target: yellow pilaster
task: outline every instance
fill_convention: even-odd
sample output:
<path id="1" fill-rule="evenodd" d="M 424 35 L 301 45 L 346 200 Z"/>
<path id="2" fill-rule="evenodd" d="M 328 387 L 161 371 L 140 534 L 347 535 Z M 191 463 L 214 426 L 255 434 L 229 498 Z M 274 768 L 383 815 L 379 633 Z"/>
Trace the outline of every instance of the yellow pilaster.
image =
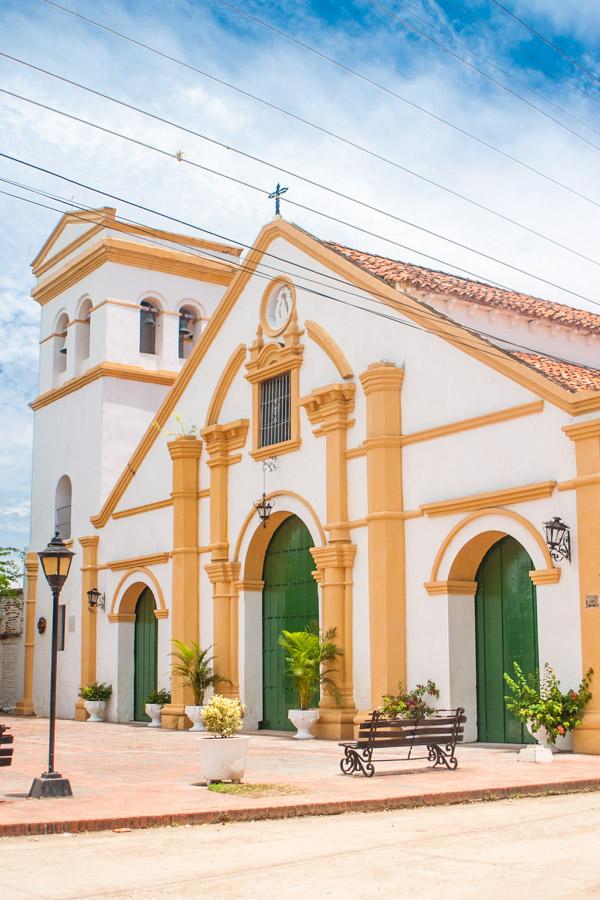
<path id="1" fill-rule="evenodd" d="M 219 692 L 226 696 L 239 696 L 238 651 L 238 587 L 240 564 L 229 562 L 228 517 L 228 498 L 229 466 L 240 461 L 242 455 L 232 453 L 244 446 L 250 421 L 244 419 L 225 424 L 210 425 L 201 432 L 208 454 L 208 464 L 210 471 L 210 532 L 211 562 L 204 567 L 213 586 L 213 640 L 215 660 L 215 673 L 229 680 L 219 686 Z"/>
<path id="2" fill-rule="evenodd" d="M 97 588 L 97 578 L 98 566 L 97 562 L 99 535 L 79 537 L 79 542 L 83 550 L 83 556 L 81 569 L 82 575 L 81 602 L 81 674 L 80 681 L 82 685 L 95 682 L 96 678 L 96 645 L 97 611 L 89 609 L 87 593 L 90 589 Z M 83 706 L 83 701 L 79 698 L 75 704 L 75 719 L 79 721 L 85 721 L 89 715 Z"/>
<path id="3" fill-rule="evenodd" d="M 34 716 L 33 697 L 34 650 L 35 643 L 36 594 L 39 560 L 37 553 L 31 552 L 26 554 L 25 561 L 25 627 L 23 697 L 16 703 L 16 714 L 23 716 Z"/>
<path id="4" fill-rule="evenodd" d="M 399 681 L 406 682 L 406 627 L 404 522 L 401 516 L 403 508 L 401 432 L 401 393 L 404 370 L 390 363 L 374 363 L 360 377 L 367 401 L 367 435 L 364 444 L 366 449 L 368 505 L 369 591 L 371 668 L 371 706 L 377 707 L 385 693 L 396 690 Z"/>
<path id="5" fill-rule="evenodd" d="M 199 640 L 199 601 L 198 519 L 199 463 L 203 443 L 192 436 L 182 436 L 167 444 L 172 461 L 173 539 L 172 560 L 172 588 L 171 637 L 186 643 Z M 184 712 L 185 705 L 193 704 L 193 696 L 190 688 L 183 685 L 178 676 L 172 675 L 172 702 L 162 709 L 161 722 L 163 727 L 180 730 L 191 726 Z"/>
<path id="6" fill-rule="evenodd" d="M 564 431 L 575 443 L 577 475 L 581 480 L 576 487 L 577 519 L 577 540 L 579 568 L 582 660 L 584 673 L 591 667 L 595 672 L 591 684 L 592 698 L 587 707 L 582 724 L 574 733 L 574 752 L 600 754 L 600 607 L 596 605 L 600 592 L 600 481 L 594 480 L 584 481 L 585 476 L 600 475 L 600 418 L 590 421 L 565 427 Z"/>
<path id="7" fill-rule="evenodd" d="M 329 545 L 310 550 L 316 565 L 315 577 L 322 587 L 322 630 L 336 629 L 335 641 L 343 651 L 343 655 L 333 665 L 336 671 L 333 677 L 341 696 L 339 707 L 330 695 L 324 694 L 321 700 L 319 721 L 314 732 L 324 738 L 340 739 L 353 737 L 353 721 L 356 711 L 353 693 L 353 672 L 352 663 L 353 569 L 356 547 L 350 543 L 350 532 L 348 520 L 347 443 L 347 432 L 352 423 L 356 386 L 351 383 L 335 383 L 318 389 L 298 402 L 305 408 L 311 424 L 316 425 L 315 434 L 326 438 L 326 508 Z"/>

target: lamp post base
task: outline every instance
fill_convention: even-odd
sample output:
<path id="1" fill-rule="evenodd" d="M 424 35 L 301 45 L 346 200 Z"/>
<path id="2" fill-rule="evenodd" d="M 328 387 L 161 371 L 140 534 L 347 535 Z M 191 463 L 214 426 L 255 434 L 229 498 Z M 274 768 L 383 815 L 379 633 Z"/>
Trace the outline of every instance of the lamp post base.
<path id="1" fill-rule="evenodd" d="M 69 780 L 62 777 L 60 773 L 49 773 L 45 772 L 40 777 L 34 779 L 28 796 L 35 799 L 72 797 L 73 796 Z"/>

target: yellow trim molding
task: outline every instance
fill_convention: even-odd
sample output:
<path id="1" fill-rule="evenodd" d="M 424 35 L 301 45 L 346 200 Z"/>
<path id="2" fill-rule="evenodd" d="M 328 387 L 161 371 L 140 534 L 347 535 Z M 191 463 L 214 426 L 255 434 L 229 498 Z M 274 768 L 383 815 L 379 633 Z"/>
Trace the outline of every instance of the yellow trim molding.
<path id="1" fill-rule="evenodd" d="M 78 538 L 83 552 L 81 571 L 81 654 L 80 685 L 90 684 L 96 681 L 97 611 L 91 610 L 89 606 L 87 593 L 90 589 L 98 587 L 98 553 L 99 535 L 91 535 Z M 74 717 L 76 721 L 86 721 L 88 714 L 81 698 L 76 701 Z"/>
<path id="2" fill-rule="evenodd" d="M 217 423 L 219 418 L 224 401 L 230 389 L 232 383 L 236 375 L 240 369 L 245 359 L 246 353 L 246 348 L 245 344 L 241 343 L 235 349 L 229 359 L 221 375 L 214 391 L 207 411 L 205 428 Z"/>
<path id="3" fill-rule="evenodd" d="M 590 473 L 592 474 L 577 477 L 557 484 L 557 490 L 562 492 L 576 489 L 579 487 L 600 483 L 600 472 Z"/>
<path id="4" fill-rule="evenodd" d="M 561 572 L 560 568 L 547 568 L 549 569 L 532 570 L 528 573 L 531 580 L 534 585 L 554 584 L 559 582 Z"/>
<path id="5" fill-rule="evenodd" d="M 111 623 L 124 622 L 135 622 L 135 607 L 142 590 L 147 587 L 151 589 L 157 605 L 155 612 L 156 618 L 166 618 L 168 614 L 161 585 L 151 570 L 145 567 L 141 566 L 123 573 L 113 593 L 108 619 Z M 123 595 L 119 600 L 121 588 L 127 579 L 139 575 L 145 580 L 134 581 L 125 591 Z M 162 613 L 157 616 L 157 612 Z"/>
<path id="6" fill-rule="evenodd" d="M 511 407 L 474 417 L 461 420 L 424 430 L 402 435 L 402 445 L 406 446 L 415 443 L 437 439 L 452 434 L 459 433 L 469 430 L 487 426 L 521 417 L 543 412 L 544 400 L 538 400 L 532 402 Z"/>
<path id="7" fill-rule="evenodd" d="M 28 405 L 35 411 L 42 408 L 100 378 L 113 378 L 170 386 L 175 382 L 178 373 L 164 370 L 152 371 L 140 367 L 110 362 L 103 362 L 89 369 L 81 375 L 70 379 L 60 386 L 44 392 Z"/>
<path id="8" fill-rule="evenodd" d="M 210 259 L 165 247 L 159 247 L 120 238 L 103 237 L 91 247 L 71 260 L 52 275 L 39 283 L 33 290 L 31 295 L 40 305 L 44 305 L 58 295 L 79 282 L 104 264 L 110 262 L 152 271 L 157 271 L 214 284 L 229 285 L 235 273 L 235 266 L 222 260 Z"/>
<path id="9" fill-rule="evenodd" d="M 339 346 L 325 328 L 314 321 L 306 320 L 304 324 L 306 332 L 309 338 L 318 345 L 329 358 L 336 368 L 341 378 L 345 380 L 349 379 L 353 377 L 353 372 L 349 362 Z"/>
<path id="10" fill-rule="evenodd" d="M 481 509 L 502 504 L 510 505 L 527 501 L 540 499 L 550 496 L 556 487 L 556 481 L 547 481 L 538 483 L 479 494 L 471 495 L 453 499 L 420 505 L 421 511 L 428 516 L 436 516 L 447 515 L 465 511 Z"/>
<path id="11" fill-rule="evenodd" d="M 136 569 L 152 565 L 163 564 L 169 561 L 171 554 L 168 552 L 160 552 L 152 554 L 124 559 L 117 560 L 106 563 L 103 567 L 115 571 L 126 569 Z"/>
<path id="12" fill-rule="evenodd" d="M 113 520 L 141 514 L 163 508 L 172 506 L 173 500 L 171 498 L 161 500 L 152 502 L 138 506 L 114 512 L 112 515 Z"/>
<path id="13" fill-rule="evenodd" d="M 453 595 L 474 596 L 477 590 L 478 585 L 476 581 L 446 580 L 448 581 L 433 581 L 424 583 L 427 593 L 432 596 L 443 595 Z"/>
<path id="14" fill-rule="evenodd" d="M 470 513 L 452 528 L 442 543 L 435 557 L 428 584 L 439 583 L 439 568 L 448 548 L 456 536 L 472 522 L 486 517 L 499 516 L 515 522 L 527 530 L 539 548 L 546 564 L 544 569 L 534 571 L 539 572 L 556 571 L 555 581 L 559 581 L 561 569 L 555 567 L 547 546 L 541 534 L 528 519 L 511 510 L 502 507 L 498 508 L 490 508 Z M 507 530 L 485 530 L 466 542 L 456 555 L 448 572 L 448 581 L 474 582 L 480 562 L 492 545 L 511 532 Z"/>
<path id="15" fill-rule="evenodd" d="M 25 557 L 24 565 L 25 571 L 25 624 L 24 647 L 23 676 L 23 696 L 16 704 L 16 714 L 22 716 L 31 716 L 35 714 L 33 704 L 33 687 L 36 611 L 36 591 L 39 566 L 39 559 L 36 552 L 28 552 Z"/>

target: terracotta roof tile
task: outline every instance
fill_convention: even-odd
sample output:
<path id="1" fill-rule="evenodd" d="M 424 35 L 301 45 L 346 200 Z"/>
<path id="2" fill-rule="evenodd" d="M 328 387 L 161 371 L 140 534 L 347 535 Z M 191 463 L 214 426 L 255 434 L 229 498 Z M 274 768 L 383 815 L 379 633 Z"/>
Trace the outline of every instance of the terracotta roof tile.
<path id="1" fill-rule="evenodd" d="M 538 353 L 514 351 L 510 354 L 547 377 L 557 384 L 573 393 L 586 390 L 600 391 L 600 370 L 568 362 L 558 360 Z"/>
<path id="2" fill-rule="evenodd" d="M 353 249 L 334 242 L 325 242 L 328 247 L 371 274 L 393 285 L 399 282 L 417 290 L 450 295 L 460 300 L 473 302 L 489 308 L 499 309 L 590 333 L 600 334 L 600 315 L 565 305 L 442 272 Z"/>

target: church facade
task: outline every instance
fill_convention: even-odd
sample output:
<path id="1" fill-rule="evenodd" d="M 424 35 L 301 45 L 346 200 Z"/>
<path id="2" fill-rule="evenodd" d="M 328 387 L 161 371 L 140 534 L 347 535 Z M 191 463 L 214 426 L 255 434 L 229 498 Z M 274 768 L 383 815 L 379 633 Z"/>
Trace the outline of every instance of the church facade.
<path id="1" fill-rule="evenodd" d="M 113 684 L 109 718 L 124 722 L 143 719 L 143 699 L 154 686 L 172 688 L 172 703 L 163 709 L 162 726 L 184 729 L 190 695 L 170 674 L 172 639 L 212 645 L 225 694 L 239 696 L 246 706 L 246 728 L 285 729 L 290 698 L 276 637 L 283 628 L 333 627 L 343 654 L 335 668 L 342 704 L 323 696 L 316 734 L 335 739 L 351 736 L 357 722 L 391 690 L 433 679 L 441 690 L 441 707 L 465 706 L 470 740 L 520 743 L 524 736 L 505 713 L 502 673 L 516 660 L 529 670 L 550 662 L 565 686 L 575 686 L 590 665 L 600 672 L 600 316 L 320 240 L 277 217 L 263 228 L 250 250 L 127 224 L 109 208 L 65 215 L 34 261 L 34 300 L 41 304 L 40 391 L 36 399 L 31 544 L 26 560 L 26 641 L 21 714 L 46 713 L 51 629 L 38 633 L 38 619 L 50 621 L 51 599 L 36 557 L 56 527 L 77 555 L 61 597 L 58 715 L 85 719 L 77 688 L 96 679 Z M 600 753 L 600 688 L 593 699 L 574 741 L 581 752 Z M 543 526 L 557 517 L 569 527 L 570 558 L 554 559 Z M 106 608 L 90 608 L 87 592 L 96 587 Z"/>

